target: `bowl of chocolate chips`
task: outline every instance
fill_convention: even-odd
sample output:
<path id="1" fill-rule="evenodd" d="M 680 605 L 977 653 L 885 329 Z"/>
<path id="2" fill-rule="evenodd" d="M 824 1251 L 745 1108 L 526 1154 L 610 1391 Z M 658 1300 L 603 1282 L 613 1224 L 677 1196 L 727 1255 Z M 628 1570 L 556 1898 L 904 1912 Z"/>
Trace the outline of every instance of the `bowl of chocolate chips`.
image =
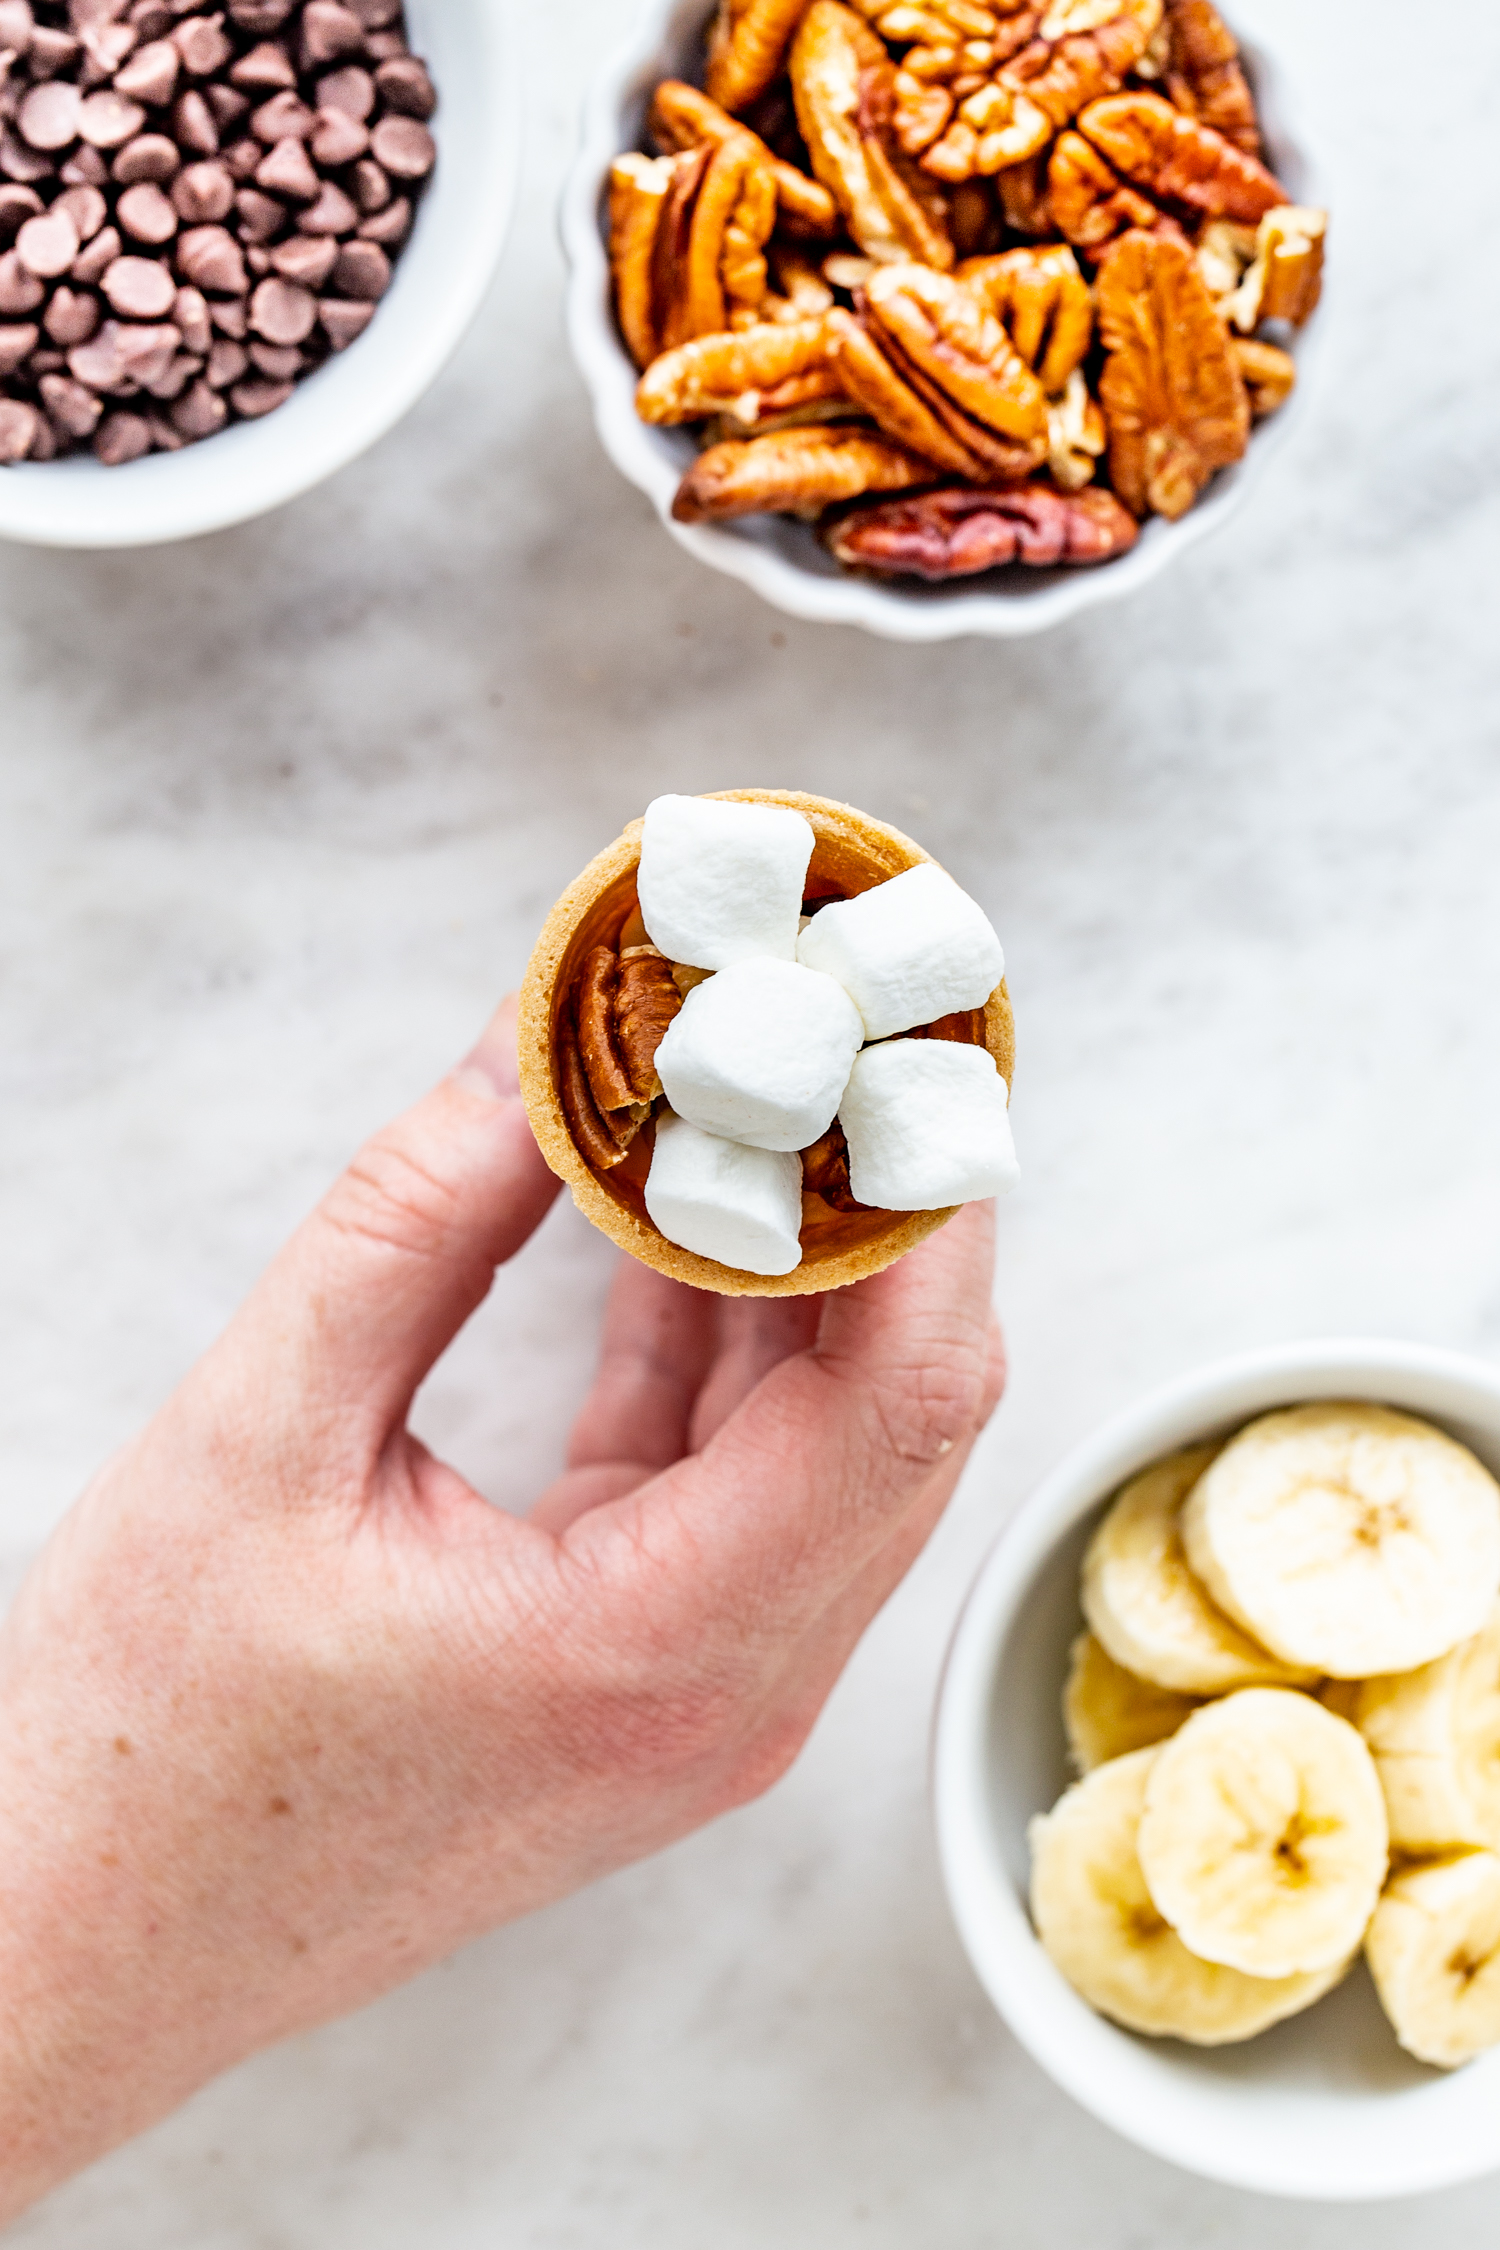
<path id="1" fill-rule="evenodd" d="M 518 142 L 516 90 L 499 13 L 487 0 L 12 0 L 0 0 L 0 535 L 31 544 L 110 549 L 159 543 L 217 530 L 270 510 L 324 480 L 384 435 L 432 383 L 477 309 L 501 253 L 512 204 Z"/>

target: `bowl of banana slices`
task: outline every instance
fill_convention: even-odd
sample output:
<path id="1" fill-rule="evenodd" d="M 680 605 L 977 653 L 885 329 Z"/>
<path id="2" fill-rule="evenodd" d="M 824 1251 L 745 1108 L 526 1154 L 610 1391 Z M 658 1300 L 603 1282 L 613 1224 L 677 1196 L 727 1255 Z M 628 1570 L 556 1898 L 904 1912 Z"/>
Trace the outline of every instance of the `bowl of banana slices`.
<path id="1" fill-rule="evenodd" d="M 935 1816 L 949 1900 L 975 1969 L 1011 2030 L 1068 2093 L 1129 2140 L 1191 2171 L 1259 2193 L 1348 2202 L 1433 2190 L 1500 2167 L 1500 1370 L 1428 1347 L 1315 1340 L 1216 1364 L 1144 1399 L 1075 1449 L 1034 1492 L 985 1562 L 956 1630 L 940 1695 L 934 1747 Z"/>

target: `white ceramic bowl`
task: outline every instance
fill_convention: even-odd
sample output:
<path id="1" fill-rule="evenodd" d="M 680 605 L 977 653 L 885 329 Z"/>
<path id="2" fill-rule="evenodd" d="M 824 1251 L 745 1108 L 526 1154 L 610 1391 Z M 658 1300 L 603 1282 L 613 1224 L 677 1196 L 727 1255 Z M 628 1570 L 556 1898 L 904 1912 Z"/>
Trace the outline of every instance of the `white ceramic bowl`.
<path id="1" fill-rule="evenodd" d="M 620 342 L 613 318 L 603 216 L 604 191 L 610 164 L 620 152 L 643 146 L 644 117 L 655 84 L 668 75 L 702 80 L 702 31 L 711 11 L 705 0 L 645 0 L 631 37 L 594 86 L 585 112 L 580 153 L 565 192 L 561 227 L 569 261 L 568 330 L 573 354 L 592 399 L 598 435 L 615 466 L 647 495 L 671 536 L 703 562 L 745 582 L 776 607 L 800 618 L 856 624 L 891 640 L 934 641 L 969 634 L 1006 638 L 1031 634 L 1140 587 L 1230 518 L 1273 453 L 1285 443 L 1304 410 L 1324 310 L 1305 326 L 1297 346 L 1300 379 L 1292 403 L 1255 432 L 1244 460 L 1218 475 L 1199 504 L 1175 525 L 1154 518 L 1128 555 L 1100 567 L 1042 571 L 1016 566 L 971 585 L 888 584 L 849 575 L 822 549 L 810 527 L 785 517 L 763 516 L 720 525 L 685 526 L 672 520 L 671 501 L 696 448 L 686 431 L 647 427 L 634 412 L 635 370 Z M 1298 200 L 1327 201 L 1316 167 L 1293 120 L 1285 75 L 1265 51 L 1246 47 L 1271 163 Z"/>
<path id="2" fill-rule="evenodd" d="M 89 455 L 0 470 L 0 537 L 45 546 L 112 549 L 153 545 L 218 530 L 269 511 L 322 482 L 386 434 L 432 383 L 470 323 L 494 273 L 508 231 L 519 155 L 519 90 L 505 32 L 504 0 L 406 0 L 412 48 L 429 60 L 441 103 L 432 127 L 439 146 L 439 164 L 386 298 L 366 334 L 297 389 L 286 405 L 259 422 L 238 424 L 202 444 L 107 471 Z"/>
<path id="3" fill-rule="evenodd" d="M 1081 1625 L 1077 1574 L 1085 1542 L 1106 1501 L 1134 1471 L 1187 1442 L 1226 1433 L 1257 1414 L 1301 1399 L 1372 1398 L 1426 1417 L 1450 1432 L 1500 1474 L 1500 1371 L 1445 1352 L 1387 1342 L 1317 1341 L 1276 1348 L 1211 1366 L 1148 1397 L 1075 1448 L 1031 1497 L 988 1556 L 957 1627 L 940 1695 L 935 1738 L 935 1814 L 951 1908 L 972 1961 L 996 2007 L 1036 2060 L 1082 2105 L 1125 2137 L 1184 2168 L 1245 2189 L 1303 2198 L 1354 2202 L 1435 2189 L 1500 2168 L 1500 2049 L 1449 2075 L 1419 2066 L 1399 2050 L 1363 1966 L 1317 2007 L 1242 2045 L 1209 2050 L 1134 2036 L 1098 2016 L 1069 1986 L 1036 1941 L 1027 1913 L 1027 1821 L 1055 1801 L 1069 1780 L 1060 1708 L 1069 1644 Z"/>

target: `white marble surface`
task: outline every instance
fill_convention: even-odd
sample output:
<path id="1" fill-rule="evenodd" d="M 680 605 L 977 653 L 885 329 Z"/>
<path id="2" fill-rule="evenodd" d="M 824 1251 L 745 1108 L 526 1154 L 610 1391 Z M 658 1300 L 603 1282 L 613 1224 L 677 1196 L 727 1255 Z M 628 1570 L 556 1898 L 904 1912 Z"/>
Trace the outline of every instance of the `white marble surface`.
<path id="1" fill-rule="evenodd" d="M 279 517 L 193 548 L 118 560 L 0 551 L 1 1544 L 18 1556 L 43 1535 L 98 1458 L 152 1409 L 356 1138 L 445 1067 L 518 971 L 554 893 L 656 791 L 782 780 L 855 799 L 910 825 L 989 906 L 1007 941 L 1022 1045 L 1015 1113 L 1027 1180 L 1004 1216 L 999 1292 L 1014 1355 L 1011 1394 L 935 1547 L 869 1638 L 801 1764 L 770 1798 L 668 1855 L 493 1940 L 351 2023 L 260 2059 L 15 2227 L 29 2250 L 714 2250 L 1205 2246 L 1321 2250 L 1492 2242 L 1500 2181 L 1381 2211 L 1270 2208 L 1148 2161 L 1084 2118 L 1017 2052 L 968 1973 L 942 1905 L 924 1803 L 925 1732 L 945 1634 L 975 1562 L 1028 1484 L 1077 1435 L 1143 1386 L 1224 1349 L 1304 1331 L 1363 1330 L 1500 1350 L 1500 1062 L 1491 1025 L 1500 960 L 1500 646 L 1493 622 L 1500 469 L 1491 177 L 1500 34 L 1477 0 L 1422 29 L 1392 0 L 1353 10 L 1246 0 L 1244 26 L 1297 50 L 1309 117 L 1337 179 L 1335 332 L 1317 412 L 1236 525 L 1173 579 L 1038 643 L 911 650 L 788 623 L 678 554 L 597 452 L 561 342 L 553 210 L 583 83 L 619 0 L 575 0 L 531 12 L 528 183 L 500 285 L 460 362 L 376 455 Z M 498 1499 L 520 1507 L 556 1465 L 611 1261 L 603 1241 L 558 1211 L 422 1398 L 421 1428 Z"/>

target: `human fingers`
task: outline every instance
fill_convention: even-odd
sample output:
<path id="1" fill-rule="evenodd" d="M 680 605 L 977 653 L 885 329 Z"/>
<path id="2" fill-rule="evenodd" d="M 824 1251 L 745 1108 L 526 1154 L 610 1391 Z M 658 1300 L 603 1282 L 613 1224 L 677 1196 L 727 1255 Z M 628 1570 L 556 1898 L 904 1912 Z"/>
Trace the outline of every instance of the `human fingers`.
<path id="1" fill-rule="evenodd" d="M 896 1267 L 824 1299 L 814 1345 L 777 1365 L 700 1451 L 612 1507 L 597 1510 L 571 1533 L 577 1561 L 622 1581 L 648 1630 L 677 1638 L 727 1623 L 734 1631 L 795 1640 L 888 1540 L 944 1459 L 974 1434 L 991 1402 L 989 1286 L 993 1263 L 993 1220 L 989 1206 L 970 1206 Z"/>
<path id="2" fill-rule="evenodd" d="M 488 1293 L 496 1266 L 513 1256 L 538 1225 L 559 1190 L 532 1137 L 518 1089 L 515 1001 L 504 1001 L 469 1057 L 417 1105 L 371 1140 L 271 1265 L 202 1369 L 202 1380 L 254 1391 L 259 1405 L 313 1428 L 334 1419 L 376 1447 L 405 1415 L 413 1393 L 443 1350 Z"/>
<path id="3" fill-rule="evenodd" d="M 622 1259 L 613 1280 L 601 1338 L 600 1355 L 593 1385 L 574 1426 L 567 1454 L 569 1470 L 630 1461 L 651 1472 L 668 1466 L 687 1452 L 694 1404 L 719 1346 L 719 1300 L 708 1293 L 684 1286 L 632 1259 Z"/>
<path id="4" fill-rule="evenodd" d="M 814 1342 L 821 1317 L 822 1300 L 815 1295 L 785 1299 L 742 1299 L 721 1301 L 719 1320 L 719 1347 L 694 1406 L 687 1450 L 700 1451 L 773 1369 Z"/>

